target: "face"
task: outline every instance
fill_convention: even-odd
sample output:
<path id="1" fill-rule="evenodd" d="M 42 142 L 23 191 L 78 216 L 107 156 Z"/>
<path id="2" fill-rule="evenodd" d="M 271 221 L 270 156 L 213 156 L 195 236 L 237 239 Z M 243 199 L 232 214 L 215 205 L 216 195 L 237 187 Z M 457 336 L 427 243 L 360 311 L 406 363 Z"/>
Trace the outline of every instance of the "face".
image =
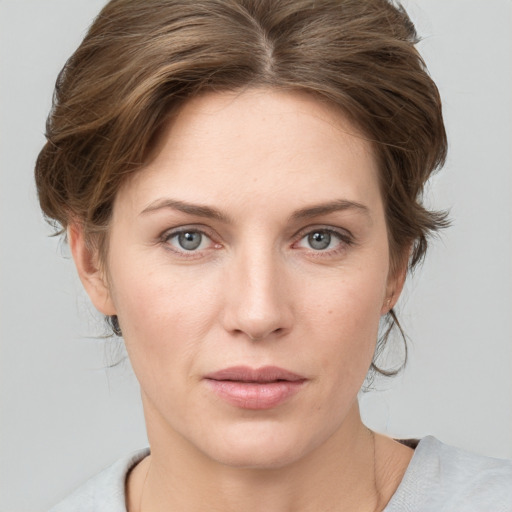
<path id="1" fill-rule="evenodd" d="M 118 316 L 133 367 L 141 386 L 150 441 L 154 444 L 170 439 L 212 460 L 235 466 L 276 467 L 290 463 L 349 431 L 357 411 L 357 395 L 373 357 L 380 316 L 391 307 L 386 299 L 397 292 L 398 280 L 389 274 L 388 240 L 375 160 L 370 146 L 338 112 L 306 95 L 260 90 L 237 93 L 214 93 L 191 100 L 169 125 L 150 163 L 126 182 L 115 198 L 104 292 L 87 285 L 94 302 L 102 312 Z"/>

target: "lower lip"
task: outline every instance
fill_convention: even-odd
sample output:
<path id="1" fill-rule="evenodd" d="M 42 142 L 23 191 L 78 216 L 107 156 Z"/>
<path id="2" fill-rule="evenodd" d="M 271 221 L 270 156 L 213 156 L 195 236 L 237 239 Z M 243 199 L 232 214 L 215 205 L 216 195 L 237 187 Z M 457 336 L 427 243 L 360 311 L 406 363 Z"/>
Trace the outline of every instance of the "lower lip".
<path id="1" fill-rule="evenodd" d="M 281 381 L 261 383 L 234 381 L 205 379 L 208 384 L 218 396 L 232 405 L 243 409 L 260 410 L 270 409 L 282 404 L 298 392 L 304 383 L 304 380 L 292 381 Z"/>

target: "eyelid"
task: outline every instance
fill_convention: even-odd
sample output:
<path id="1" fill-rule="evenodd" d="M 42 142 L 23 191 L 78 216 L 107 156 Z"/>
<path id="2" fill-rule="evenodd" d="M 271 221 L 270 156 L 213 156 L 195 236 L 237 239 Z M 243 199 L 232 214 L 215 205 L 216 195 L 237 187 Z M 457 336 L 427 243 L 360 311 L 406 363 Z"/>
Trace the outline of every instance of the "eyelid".
<path id="1" fill-rule="evenodd" d="M 303 251 L 309 258 L 322 259 L 327 259 L 343 255 L 351 246 L 355 245 L 355 240 L 351 232 L 346 229 L 329 226 L 315 225 L 317 226 L 308 226 L 300 230 L 295 237 L 295 240 L 292 245 L 292 248 Z M 338 240 L 338 242 L 335 247 L 321 250 L 300 246 L 299 245 L 305 238 L 315 232 L 321 232 L 328 233 L 335 236 Z"/>
<path id="2" fill-rule="evenodd" d="M 351 231 L 345 228 L 341 228 L 328 225 L 323 225 L 313 225 L 307 226 L 303 228 L 296 233 L 293 238 L 297 241 L 312 233 L 316 231 L 322 231 L 330 233 L 338 236 L 343 241 L 348 244 L 355 244 L 355 239 Z"/>
<path id="3" fill-rule="evenodd" d="M 210 228 L 204 225 L 192 224 L 182 225 L 166 229 L 159 235 L 159 239 L 164 240 L 168 239 L 173 236 L 186 232 L 195 232 L 200 233 L 210 238 L 214 238 L 215 236 Z"/>
<path id="4" fill-rule="evenodd" d="M 201 258 L 207 250 L 222 248 L 222 244 L 216 240 L 218 237 L 214 231 L 207 226 L 200 224 L 188 224 L 166 229 L 159 235 L 158 240 L 164 247 L 165 249 L 185 258 Z M 293 237 L 292 249 L 303 239 L 316 231 L 320 231 L 332 234 L 339 239 L 340 246 L 333 249 L 323 250 L 325 251 L 310 249 L 310 252 L 319 257 L 332 255 L 337 253 L 356 243 L 354 236 L 348 229 L 327 225 L 318 224 L 302 227 Z M 181 249 L 169 243 L 170 239 L 182 233 L 195 232 L 207 237 L 210 241 L 209 247 L 203 249 L 188 251 L 185 249 Z"/>
<path id="5" fill-rule="evenodd" d="M 202 256 L 204 252 L 208 250 L 208 249 L 217 248 L 222 245 L 215 241 L 215 236 L 210 228 L 203 225 L 183 225 L 164 230 L 158 238 L 159 242 L 163 245 L 165 249 L 170 251 L 185 258 L 197 258 Z M 181 249 L 169 243 L 169 240 L 181 234 L 181 233 L 191 232 L 198 233 L 210 240 L 209 247 L 203 249 L 187 251 L 186 249 Z"/>

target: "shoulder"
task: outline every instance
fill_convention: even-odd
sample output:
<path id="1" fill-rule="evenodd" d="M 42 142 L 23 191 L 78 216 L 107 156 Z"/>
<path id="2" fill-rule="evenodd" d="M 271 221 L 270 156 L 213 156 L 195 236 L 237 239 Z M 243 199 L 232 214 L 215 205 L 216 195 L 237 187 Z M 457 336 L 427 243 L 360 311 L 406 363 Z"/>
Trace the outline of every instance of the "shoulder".
<path id="1" fill-rule="evenodd" d="M 414 455 L 399 487 L 386 508 L 385 512 L 413 511 L 418 512 L 455 512 L 459 511 L 470 512 L 512 512 L 512 461 L 481 456 L 445 444 L 430 436 L 421 440 L 416 448 Z"/>
<path id="2" fill-rule="evenodd" d="M 126 512 L 125 499 L 125 484 L 128 473 L 136 464 L 149 454 L 149 449 L 145 449 L 119 460 L 89 480 L 64 500 L 52 508 L 49 512 L 96 512 L 100 510 L 103 512 Z"/>

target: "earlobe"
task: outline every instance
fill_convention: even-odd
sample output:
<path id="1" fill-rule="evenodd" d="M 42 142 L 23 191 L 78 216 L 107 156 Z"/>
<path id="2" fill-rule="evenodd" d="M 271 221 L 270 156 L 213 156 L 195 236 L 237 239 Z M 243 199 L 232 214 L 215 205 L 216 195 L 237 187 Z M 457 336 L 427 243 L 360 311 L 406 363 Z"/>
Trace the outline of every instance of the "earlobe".
<path id="1" fill-rule="evenodd" d="M 112 300 L 110 291 L 104 271 L 101 267 L 98 251 L 87 243 L 83 227 L 80 223 L 75 222 L 70 224 L 67 231 L 68 241 L 78 274 L 83 285 L 92 302 L 96 309 L 105 315 L 116 315 L 116 310 Z"/>
<path id="2" fill-rule="evenodd" d="M 409 250 L 407 250 L 402 262 L 400 266 L 393 273 L 389 275 L 386 289 L 386 293 L 381 311 L 381 316 L 389 313 L 397 303 L 404 286 L 407 274 L 409 258 Z"/>

